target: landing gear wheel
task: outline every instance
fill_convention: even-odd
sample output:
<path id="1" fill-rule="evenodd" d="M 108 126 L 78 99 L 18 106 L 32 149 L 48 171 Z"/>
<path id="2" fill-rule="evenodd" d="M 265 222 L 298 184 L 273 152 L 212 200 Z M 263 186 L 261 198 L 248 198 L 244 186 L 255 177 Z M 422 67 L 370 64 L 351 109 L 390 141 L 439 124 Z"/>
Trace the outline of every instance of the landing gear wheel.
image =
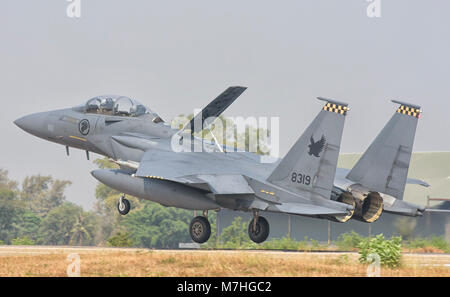
<path id="1" fill-rule="evenodd" d="M 211 234 L 211 227 L 209 222 L 208 219 L 202 216 L 198 216 L 193 219 L 192 220 L 190 224 L 190 235 L 193 241 L 197 243 L 205 243 L 209 238 Z"/>
<path id="2" fill-rule="evenodd" d="M 260 243 L 264 242 L 267 238 L 269 234 L 269 224 L 267 220 L 263 217 L 258 217 L 255 225 L 255 219 L 252 219 L 250 223 L 249 224 L 248 231 L 250 239 L 256 243 Z"/>
<path id="3" fill-rule="evenodd" d="M 129 201 L 123 196 L 119 199 L 118 206 L 118 210 L 121 215 L 126 215 L 130 211 L 131 205 Z"/>

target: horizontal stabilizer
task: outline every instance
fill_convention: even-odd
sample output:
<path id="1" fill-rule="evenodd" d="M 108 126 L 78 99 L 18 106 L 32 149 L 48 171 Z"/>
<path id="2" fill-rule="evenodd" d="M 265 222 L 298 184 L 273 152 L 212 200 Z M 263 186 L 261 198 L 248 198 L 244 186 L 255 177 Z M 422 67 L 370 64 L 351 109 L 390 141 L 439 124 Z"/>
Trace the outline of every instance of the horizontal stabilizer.
<path id="1" fill-rule="evenodd" d="M 400 215 L 417 217 L 415 216 L 422 216 L 425 209 L 424 207 L 405 201 L 401 200 L 395 199 L 392 205 L 389 205 L 387 202 L 383 207 L 385 212 Z"/>
<path id="2" fill-rule="evenodd" d="M 426 211 L 424 212 L 428 212 L 443 213 L 450 213 L 450 210 L 448 209 L 433 209 L 429 208 L 424 210 Z"/>
<path id="3" fill-rule="evenodd" d="M 407 184 L 411 184 L 418 185 L 425 187 L 431 187 L 429 186 L 431 185 L 426 182 L 418 179 L 408 178 L 406 182 Z"/>

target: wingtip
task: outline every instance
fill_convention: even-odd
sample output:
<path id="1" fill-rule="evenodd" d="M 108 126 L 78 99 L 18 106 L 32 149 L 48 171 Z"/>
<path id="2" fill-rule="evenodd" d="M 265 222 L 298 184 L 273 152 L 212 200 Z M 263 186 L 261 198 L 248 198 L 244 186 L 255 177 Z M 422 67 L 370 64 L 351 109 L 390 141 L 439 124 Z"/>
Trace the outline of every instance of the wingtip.
<path id="1" fill-rule="evenodd" d="M 243 86 L 235 85 L 237 86 L 230 86 L 230 88 L 238 89 L 242 89 L 245 90 L 249 87 Z"/>
<path id="2" fill-rule="evenodd" d="M 427 188 L 431 186 L 431 185 L 426 182 L 424 182 L 421 184 L 420 185 Z"/>

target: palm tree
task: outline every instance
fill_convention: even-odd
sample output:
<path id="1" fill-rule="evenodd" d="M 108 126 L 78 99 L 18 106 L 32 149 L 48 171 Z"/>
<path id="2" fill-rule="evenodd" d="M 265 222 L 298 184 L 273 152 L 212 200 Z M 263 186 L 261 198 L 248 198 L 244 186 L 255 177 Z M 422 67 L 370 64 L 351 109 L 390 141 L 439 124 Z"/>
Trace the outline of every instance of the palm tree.
<path id="1" fill-rule="evenodd" d="M 77 221 L 74 225 L 71 231 L 71 236 L 69 244 L 72 245 L 76 244 L 80 246 L 81 245 L 86 241 L 91 239 L 91 237 L 89 233 L 85 227 L 84 228 L 83 215 L 82 217 L 81 213 L 79 217 L 77 217 Z"/>

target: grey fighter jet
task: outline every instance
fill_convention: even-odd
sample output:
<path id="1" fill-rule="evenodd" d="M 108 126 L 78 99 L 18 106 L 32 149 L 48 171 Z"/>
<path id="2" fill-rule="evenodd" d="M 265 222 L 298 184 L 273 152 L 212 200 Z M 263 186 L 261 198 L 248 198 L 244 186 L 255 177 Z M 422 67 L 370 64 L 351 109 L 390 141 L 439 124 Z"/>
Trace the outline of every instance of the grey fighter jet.
<path id="1" fill-rule="evenodd" d="M 122 96 L 105 95 L 92 98 L 85 104 L 72 108 L 29 115 L 15 121 L 16 125 L 35 136 L 64 145 L 69 155 L 69 147 L 85 150 L 89 160 L 89 151 L 106 156 L 119 165 L 121 169 L 113 170 L 99 169 L 92 172 L 93 176 L 105 185 L 124 193 L 118 203 L 118 210 L 123 216 L 129 212 L 130 206 L 125 194 L 156 202 L 165 206 L 204 211 L 202 216 L 194 217 L 190 225 L 190 235 L 195 242 L 202 243 L 209 239 L 211 228 L 207 216 L 209 210 L 229 209 L 252 212 L 253 216 L 248 228 L 249 237 L 256 243 L 262 243 L 269 235 L 269 222 L 259 214 L 263 211 L 306 216 L 346 222 L 350 217 L 373 223 L 383 210 L 417 215 L 422 208 L 407 204 L 401 200 L 412 146 L 412 142 L 391 142 L 391 137 L 399 137 L 398 130 L 402 131 L 403 118 L 395 121 L 386 129 L 391 130 L 379 136 L 351 172 L 339 169 L 335 180 L 336 170 L 345 118 L 349 110 L 347 103 L 319 97 L 325 104 L 316 117 L 293 146 L 284 158 L 274 163 L 261 163 L 261 156 L 247 152 L 232 152 L 223 146 L 192 136 L 196 132 L 211 124 L 210 119 L 218 116 L 245 91 L 245 87 L 230 87 L 210 103 L 181 130 L 174 129 L 154 112 L 135 100 Z M 387 158 L 379 166 L 372 164 L 377 158 Z M 408 122 L 414 118 L 410 115 L 400 113 L 394 117 L 408 117 Z M 391 203 L 384 203 L 385 196 Z"/>

